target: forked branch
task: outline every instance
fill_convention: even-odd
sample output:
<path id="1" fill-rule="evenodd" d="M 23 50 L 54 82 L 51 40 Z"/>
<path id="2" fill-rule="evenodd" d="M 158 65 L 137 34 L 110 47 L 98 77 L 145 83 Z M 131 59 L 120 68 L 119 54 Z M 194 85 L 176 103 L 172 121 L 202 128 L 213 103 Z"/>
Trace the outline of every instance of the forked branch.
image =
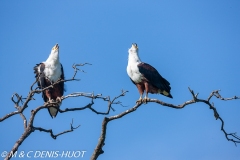
<path id="1" fill-rule="evenodd" d="M 21 137 L 17 140 L 12 149 L 5 158 L 7 160 L 11 158 L 18 149 L 19 147 L 30 134 L 36 130 L 43 132 L 49 133 L 52 138 L 55 139 L 59 136 L 67 133 L 72 132 L 80 126 L 79 124 L 77 127 L 73 127 L 73 119 L 71 124 L 70 125 L 70 129 L 56 134 L 53 133 L 52 129 L 46 129 L 41 127 L 37 127 L 33 126 L 35 117 L 40 110 L 47 108 L 52 104 L 56 104 L 58 102 L 52 102 L 50 101 L 46 103 L 45 102 L 43 106 L 40 106 L 32 110 L 31 113 L 30 117 L 28 121 L 23 113 L 26 108 L 28 107 L 28 103 L 32 100 L 35 100 L 33 96 L 37 93 L 40 93 L 52 87 L 57 84 L 62 82 L 75 81 L 80 80 L 75 78 L 78 72 L 79 71 L 84 72 L 86 72 L 78 68 L 79 66 L 83 66 L 87 64 L 92 65 L 88 63 L 83 63 L 85 64 L 75 64 L 73 65 L 74 73 L 73 77 L 70 79 L 64 80 L 60 79 L 54 83 L 53 83 L 49 86 L 42 89 L 41 90 L 38 86 L 34 89 L 33 89 L 35 85 L 40 77 L 39 75 L 30 87 L 30 91 L 26 99 L 16 93 L 13 95 L 11 99 L 14 104 L 16 111 L 10 113 L 0 118 L 0 122 L 1 122 L 14 115 L 19 114 L 23 120 L 24 124 L 24 131 Z M 93 111 L 94 113 L 99 114 L 107 115 L 110 111 L 110 109 L 114 110 L 114 109 L 111 104 L 120 104 L 121 106 L 121 102 L 117 101 L 116 100 L 121 97 L 124 96 L 127 91 L 122 91 L 122 93 L 111 100 L 109 96 L 105 97 L 101 94 L 87 93 L 81 92 L 77 92 L 61 97 L 62 100 L 69 98 L 76 97 L 81 97 L 90 98 L 91 102 L 85 106 L 84 107 L 74 108 L 58 109 L 60 113 L 62 113 L 70 111 L 76 111 L 80 110 L 89 109 Z M 100 99 L 107 102 L 108 104 L 107 111 L 105 112 L 99 112 L 93 108 L 92 108 L 95 99 Z"/>
<path id="2" fill-rule="evenodd" d="M 216 119 L 221 121 L 221 129 L 223 132 L 225 136 L 228 141 L 232 141 L 235 145 L 238 143 L 240 143 L 240 137 L 234 133 L 227 133 L 225 129 L 224 128 L 224 122 L 217 111 L 216 107 L 215 109 L 213 102 L 211 105 L 210 99 L 211 101 L 212 97 L 215 97 L 221 100 L 229 100 L 240 99 L 239 97 L 235 96 L 231 98 L 224 98 L 219 94 L 219 90 L 211 92 L 210 96 L 206 99 L 208 100 L 200 99 L 198 97 L 198 93 L 196 94 L 195 95 L 194 91 L 189 88 L 189 90 L 192 95 L 193 99 L 185 102 L 181 104 L 177 105 L 172 104 L 161 101 L 157 99 L 150 99 L 146 102 L 153 102 L 161 105 L 164 106 L 176 109 L 182 109 L 186 106 L 194 103 L 198 103 L 201 102 L 206 104 L 212 109 L 214 114 L 213 114 Z M 103 119 L 101 133 L 99 138 L 98 143 L 91 157 L 91 160 L 95 160 L 99 157 L 98 156 L 104 153 L 103 148 L 103 147 L 105 144 L 106 135 L 107 131 L 107 124 L 111 121 L 121 118 L 127 115 L 132 112 L 136 111 L 142 104 L 143 103 L 138 103 L 130 109 L 127 110 L 121 113 L 114 116 L 106 117 Z"/>
<path id="3" fill-rule="evenodd" d="M 78 92 L 72 93 L 63 97 L 62 99 L 64 99 L 72 97 L 83 97 L 90 98 L 91 100 L 91 102 L 85 106 L 84 107 L 76 108 L 67 108 L 63 110 L 59 109 L 60 114 L 61 113 L 70 111 L 83 110 L 88 108 L 89 109 L 95 113 L 98 114 L 104 115 L 108 115 L 111 108 L 114 112 L 116 110 L 111 106 L 114 104 L 118 104 L 122 105 L 120 101 L 116 101 L 116 100 L 125 95 L 128 91 L 124 91 L 122 90 L 121 94 L 120 94 L 112 99 L 114 100 L 111 100 L 109 96 L 105 97 L 101 95 L 103 94 L 98 94 L 94 95 L 94 93 L 90 93 Z M 108 102 L 107 112 L 100 112 L 91 107 L 94 103 L 94 99 L 102 99 L 104 101 Z"/>
<path id="4" fill-rule="evenodd" d="M 59 136 L 63 134 L 65 134 L 73 131 L 79 127 L 81 126 L 79 124 L 77 127 L 73 127 L 73 118 L 72 121 L 70 124 L 70 129 L 68 130 L 66 130 L 62 132 L 57 134 L 53 134 L 53 133 L 52 129 L 48 129 L 48 130 L 41 127 L 33 127 L 33 131 L 38 130 L 42 132 L 45 132 L 50 133 L 51 137 L 54 139 L 55 139 Z"/>

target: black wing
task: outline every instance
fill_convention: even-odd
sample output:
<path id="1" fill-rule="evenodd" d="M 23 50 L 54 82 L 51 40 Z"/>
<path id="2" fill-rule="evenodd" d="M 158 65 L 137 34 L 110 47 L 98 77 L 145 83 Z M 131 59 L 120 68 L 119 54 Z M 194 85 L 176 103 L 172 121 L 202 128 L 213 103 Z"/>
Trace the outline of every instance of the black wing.
<path id="1" fill-rule="evenodd" d="M 62 94 L 61 92 L 62 96 L 64 91 L 65 91 L 64 82 L 60 82 L 59 85 L 61 89 Z M 61 79 L 64 80 L 65 79 L 64 75 L 64 71 L 61 63 L 61 73 L 62 71 Z"/>
<path id="2" fill-rule="evenodd" d="M 138 63 L 139 72 L 144 75 L 145 78 L 153 85 L 161 90 L 164 90 L 168 92 L 169 93 L 170 93 L 171 87 L 170 88 L 170 83 L 160 75 L 156 69 L 150 65 L 146 63 L 140 63 L 139 65 Z"/>
<path id="3" fill-rule="evenodd" d="M 34 68 L 35 78 L 38 78 L 38 82 L 37 83 L 40 89 L 42 89 L 46 87 L 47 87 L 47 83 L 46 81 L 44 72 L 43 72 L 45 68 L 45 64 L 43 63 L 39 63 L 41 64 L 37 64 Z M 48 99 L 44 93 L 42 93 L 42 96 L 45 102 L 49 101 L 48 100 Z M 40 68 L 40 73 L 38 69 L 38 68 Z"/>

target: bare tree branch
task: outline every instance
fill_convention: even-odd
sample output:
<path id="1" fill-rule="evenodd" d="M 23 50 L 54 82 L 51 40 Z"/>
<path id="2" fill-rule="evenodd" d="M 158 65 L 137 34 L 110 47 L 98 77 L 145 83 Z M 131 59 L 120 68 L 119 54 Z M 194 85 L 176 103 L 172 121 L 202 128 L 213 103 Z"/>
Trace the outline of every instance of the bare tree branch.
<path id="1" fill-rule="evenodd" d="M 98 156 L 104 153 L 103 149 L 102 149 L 105 144 L 106 135 L 107 129 L 107 125 L 109 121 L 109 118 L 105 117 L 104 118 L 102 124 L 101 134 L 99 139 L 98 142 L 98 143 L 91 157 L 91 160 L 95 160 L 99 157 Z"/>
<path id="2" fill-rule="evenodd" d="M 60 79 L 51 85 L 42 89 L 39 89 L 39 87 L 36 87 L 34 90 L 33 87 L 38 81 L 40 77 L 40 74 L 32 84 L 30 88 L 30 91 L 26 99 L 25 97 L 25 102 L 23 102 L 23 100 L 22 96 L 21 96 L 16 93 L 13 94 L 11 98 L 15 106 L 14 107 L 18 110 L 13 112 L 7 114 L 1 118 L 0 117 L 0 122 L 1 122 L 10 117 L 14 115 L 23 113 L 26 108 L 28 107 L 28 103 L 32 100 L 34 100 L 33 96 L 34 98 L 35 93 L 41 93 L 46 90 L 50 88 L 53 88 L 53 86 L 59 83 L 63 82 L 74 81 L 79 79 L 75 79 L 75 77 L 78 71 L 78 70 L 82 71 L 76 67 L 78 66 L 82 66 L 87 65 L 85 64 L 92 65 L 89 63 L 82 63 L 84 64 L 79 64 L 73 65 L 74 71 L 75 69 L 74 75 L 71 79 L 63 80 Z M 21 107 L 20 104 L 21 101 L 23 103 Z M 14 99 L 16 96 L 17 100 Z"/>
<path id="3" fill-rule="evenodd" d="M 75 78 L 79 70 L 80 71 L 85 73 L 85 71 L 78 68 L 87 64 L 92 65 L 88 63 L 84 63 L 82 64 L 75 64 L 72 66 L 74 70 L 73 77 L 69 79 L 64 80 L 60 79 L 46 88 L 44 88 L 34 87 L 40 77 L 39 75 L 30 87 L 30 91 L 27 96 L 27 98 L 24 98 L 16 93 L 13 94 L 11 98 L 12 101 L 16 110 L 0 118 L 0 122 L 4 121 L 14 115 L 19 114 L 23 120 L 24 131 L 20 138 L 16 142 L 11 150 L 5 159 L 10 159 L 13 154 L 17 151 L 19 147 L 30 134 L 36 130 L 43 132 L 49 133 L 52 138 L 55 139 L 59 136 L 67 133 L 72 132 L 81 126 L 73 127 L 73 119 L 69 129 L 56 134 L 53 133 L 52 129 L 47 129 L 40 127 L 36 127 L 33 125 L 36 114 L 41 110 L 47 108 L 52 104 L 56 104 L 58 102 L 48 102 L 43 105 L 36 108 L 32 110 L 29 120 L 25 117 L 24 112 L 28 105 L 31 100 L 35 100 L 34 97 L 36 93 L 38 94 L 52 87 L 57 84 L 63 82 L 76 81 L 80 80 Z M 91 102 L 82 107 L 61 109 L 57 108 L 61 114 L 62 113 L 72 111 L 78 111 L 82 110 L 89 109 L 96 114 L 107 115 L 110 113 L 110 110 L 115 111 L 115 109 L 111 106 L 114 104 L 118 104 L 124 107 L 121 101 L 118 101 L 118 99 L 126 95 L 127 91 L 123 91 L 111 100 L 110 96 L 102 96 L 102 94 L 98 94 L 81 92 L 75 92 L 65 96 L 61 97 L 61 100 L 64 100 L 68 98 L 81 97 L 89 98 Z M 212 91 L 207 99 L 199 99 L 197 94 L 193 93 L 195 92 L 189 88 L 189 90 L 192 96 L 192 99 L 182 103 L 183 104 L 176 105 L 164 102 L 157 99 L 150 99 L 146 101 L 149 102 L 160 104 L 160 105 L 176 109 L 181 109 L 188 105 L 201 102 L 207 104 L 212 111 L 213 109 L 213 114 L 216 119 L 221 121 L 221 130 L 224 134 L 227 140 L 233 142 L 235 145 L 240 142 L 240 137 L 235 133 L 229 133 L 225 130 L 224 126 L 224 122 L 217 111 L 216 107 L 213 105 L 215 104 L 209 101 L 214 97 L 221 100 L 227 101 L 229 100 L 240 99 L 240 97 L 235 96 L 230 98 L 224 98 L 220 95 L 219 90 Z M 103 149 L 102 149 L 105 143 L 108 122 L 121 118 L 137 110 L 143 103 L 137 103 L 131 108 L 121 113 L 114 116 L 106 117 L 103 119 L 101 133 L 98 143 L 92 155 L 91 159 L 94 160 L 98 158 L 98 156 L 104 153 Z M 107 110 L 104 112 L 100 112 L 93 108 L 94 103 L 95 99 L 99 99 L 107 103 Z"/>
<path id="4" fill-rule="evenodd" d="M 11 99 L 14 104 L 16 111 L 10 113 L 1 118 L 0 117 L 0 122 L 1 122 L 14 115 L 19 114 L 23 120 L 24 124 L 24 131 L 22 135 L 16 142 L 11 150 L 5 158 L 7 160 L 11 158 L 18 149 L 19 147 L 30 134 L 36 130 L 43 132 L 49 133 L 53 139 L 55 139 L 59 136 L 67 133 L 72 132 L 80 126 L 79 124 L 77 127 L 73 127 L 73 119 L 71 124 L 70 125 L 70 129 L 57 134 L 53 133 L 52 129 L 47 129 L 40 127 L 35 127 L 33 126 L 35 117 L 38 112 L 43 109 L 48 108 L 51 104 L 55 104 L 58 102 L 47 102 L 43 105 L 36 108 L 31 111 L 30 117 L 28 122 L 23 112 L 28 107 L 28 103 L 32 100 L 34 100 L 34 95 L 42 92 L 50 88 L 59 83 L 78 80 L 79 79 L 75 79 L 76 76 L 78 71 L 85 72 L 85 71 L 79 69 L 78 66 L 83 66 L 87 64 L 92 65 L 88 63 L 83 63 L 85 64 L 77 64 L 73 65 L 74 73 L 73 77 L 71 79 L 63 80 L 59 79 L 57 82 L 53 83 L 49 86 L 42 89 L 41 90 L 38 86 L 34 89 L 33 89 L 35 84 L 37 83 L 40 77 L 39 75 L 30 87 L 30 91 L 26 99 L 16 93 L 14 94 L 13 95 Z M 124 96 L 127 91 L 122 91 L 122 93 L 111 100 L 109 96 L 105 97 L 100 94 L 89 93 L 79 92 L 72 93 L 68 95 L 61 97 L 62 100 L 69 98 L 78 97 L 82 96 L 83 97 L 92 99 L 90 103 L 83 107 L 75 108 L 67 108 L 63 110 L 62 110 L 58 108 L 59 112 L 62 113 L 70 111 L 74 111 L 87 109 L 87 108 L 93 111 L 94 113 L 99 114 L 107 115 L 110 111 L 110 109 L 115 110 L 112 108 L 112 104 L 121 104 L 121 102 L 117 101 L 116 103 L 116 100 L 122 96 Z M 100 99 L 107 102 L 108 104 L 108 108 L 106 112 L 99 112 L 93 108 L 92 107 L 93 104 L 95 99 Z"/>
<path id="5" fill-rule="evenodd" d="M 36 109 L 31 111 L 31 116 L 28 124 L 26 128 L 25 126 L 24 132 L 20 138 L 19 141 L 18 139 L 12 149 L 5 158 L 5 160 L 9 160 L 12 156 L 17 151 L 19 147 L 23 142 L 33 131 L 33 127 L 32 127 L 34 119 L 35 116 L 38 111 L 42 109 L 48 107 L 44 105 L 45 106 L 41 106 L 37 108 Z"/>
<path id="6" fill-rule="evenodd" d="M 210 101 L 212 97 L 215 97 L 220 99 L 221 100 L 230 100 L 239 99 L 239 97 L 235 96 L 232 98 L 224 98 L 220 95 L 218 90 L 216 91 L 211 92 L 210 96 L 207 99 L 207 100 L 197 98 L 198 94 L 199 93 L 195 94 L 194 91 L 189 88 L 188 88 L 193 97 L 193 99 L 185 102 L 179 105 L 170 104 L 159 100 L 157 99 L 150 99 L 146 101 L 148 102 L 152 102 L 160 104 L 160 105 L 176 109 L 181 109 L 188 105 L 195 103 L 201 102 L 206 104 L 213 110 L 215 118 L 220 120 L 221 122 L 221 129 L 223 132 L 225 136 L 228 141 L 232 141 L 235 145 L 238 143 L 240 143 L 240 137 L 235 134 L 237 133 L 227 133 L 225 129 L 224 128 L 224 122 L 222 118 L 219 115 L 216 108 L 215 108 L 213 102 L 211 105 Z M 105 144 L 106 135 L 107 131 L 107 125 L 110 121 L 118 119 L 123 117 L 127 115 L 132 112 L 136 111 L 142 104 L 143 103 L 137 103 L 134 107 L 114 116 L 108 117 L 106 117 L 103 119 L 101 132 L 100 137 L 98 141 L 98 143 L 91 157 L 91 160 L 95 160 L 99 157 L 98 156 L 104 153 L 103 149 L 102 149 Z"/>
<path id="7" fill-rule="evenodd" d="M 41 127 L 33 127 L 33 131 L 38 130 L 42 132 L 42 131 L 45 132 L 50 133 L 51 137 L 54 139 L 55 139 L 59 136 L 63 134 L 65 134 L 73 131 L 79 127 L 81 125 L 76 126 L 78 127 L 73 127 L 73 119 L 72 122 L 70 124 L 70 129 L 68 130 L 66 130 L 62 132 L 55 135 L 53 133 L 52 129 L 48 129 L 48 130 Z"/>
<path id="8" fill-rule="evenodd" d="M 28 107 L 27 103 L 28 105 L 29 101 L 33 100 L 33 97 L 34 93 L 32 92 L 30 92 L 28 96 L 25 101 L 24 103 L 22 100 L 23 98 L 16 93 L 13 95 L 11 99 L 15 105 L 14 107 L 18 110 L 13 112 L 12 112 L 8 114 L 7 114 L 1 118 L 0 117 L 0 122 L 1 122 L 10 117 L 17 114 L 23 113 L 23 111 Z M 18 97 L 17 98 L 17 101 L 14 100 L 14 96 Z M 21 107 L 19 104 L 21 101 L 23 104 Z"/>
<path id="9" fill-rule="evenodd" d="M 84 96 L 82 97 L 92 98 L 91 103 L 87 104 L 85 107 L 77 108 L 67 108 L 63 110 L 59 109 L 60 114 L 61 113 L 70 111 L 83 110 L 87 108 L 91 110 L 92 111 L 97 114 L 108 115 L 110 111 L 111 108 L 114 112 L 115 111 L 113 107 L 112 108 L 112 104 L 121 104 L 121 102 L 119 101 L 115 102 L 117 99 L 123 96 L 125 96 L 125 94 L 129 91 L 121 91 L 123 92 L 119 95 L 113 98 L 113 100 L 110 100 L 110 99 L 109 95 L 108 97 L 104 97 L 100 94 L 94 95 L 94 93 L 88 93 L 78 92 L 72 93 L 68 95 L 63 97 L 62 100 L 68 98 L 73 97 L 77 97 Z M 107 101 L 108 103 L 108 110 L 105 112 L 99 112 L 95 110 L 92 106 L 94 103 L 94 99 L 102 99 L 103 101 Z"/>
<path id="10" fill-rule="evenodd" d="M 73 64 L 72 68 L 74 69 L 74 74 L 72 78 L 73 79 L 75 79 L 75 77 L 78 71 L 80 71 L 86 73 L 85 71 L 78 68 L 76 67 L 79 66 L 83 66 L 87 64 L 89 65 L 93 65 L 89 63 L 84 63 L 82 64 Z"/>

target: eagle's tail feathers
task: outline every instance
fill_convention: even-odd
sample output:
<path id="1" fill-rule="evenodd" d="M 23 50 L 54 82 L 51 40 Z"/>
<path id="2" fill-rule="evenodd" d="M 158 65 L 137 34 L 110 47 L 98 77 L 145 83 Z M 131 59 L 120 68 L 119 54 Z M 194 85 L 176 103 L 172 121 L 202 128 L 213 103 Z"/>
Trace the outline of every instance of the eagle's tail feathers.
<path id="1" fill-rule="evenodd" d="M 56 117 L 58 113 L 58 108 L 61 106 L 58 104 L 51 104 L 50 106 L 49 104 L 48 110 L 51 117 L 54 118 Z"/>

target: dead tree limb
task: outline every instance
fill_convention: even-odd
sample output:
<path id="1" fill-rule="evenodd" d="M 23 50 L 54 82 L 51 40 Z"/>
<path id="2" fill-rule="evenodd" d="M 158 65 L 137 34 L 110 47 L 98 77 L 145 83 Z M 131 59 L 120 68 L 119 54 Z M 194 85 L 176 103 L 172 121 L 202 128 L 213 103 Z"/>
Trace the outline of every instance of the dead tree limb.
<path id="1" fill-rule="evenodd" d="M 188 105 L 201 102 L 207 104 L 213 112 L 213 114 L 217 121 L 219 119 L 221 122 L 221 132 L 222 130 L 227 140 L 232 142 L 236 145 L 238 143 L 240 143 L 240 137 L 234 133 L 227 133 L 225 129 L 224 128 L 224 122 L 223 120 L 218 113 L 216 108 L 214 107 L 213 103 L 211 104 L 210 100 L 214 97 L 215 97 L 221 100 L 229 100 L 240 99 L 240 97 L 235 96 L 231 98 L 224 98 L 219 94 L 219 90 L 213 91 L 211 93 L 207 100 L 197 98 L 198 94 L 199 93 L 195 94 L 194 91 L 189 88 L 188 88 L 190 92 L 192 95 L 193 99 L 185 102 L 179 105 L 176 105 L 164 102 L 157 99 L 151 99 L 147 100 L 147 102 L 151 102 L 159 104 L 163 106 L 164 106 L 176 109 L 182 109 Z M 101 133 L 99 138 L 98 143 L 91 157 L 91 160 L 95 160 L 99 157 L 98 156 L 104 153 L 103 148 L 103 147 L 105 144 L 106 135 L 107 131 L 107 124 L 111 121 L 121 118 L 127 115 L 132 112 L 136 111 L 143 103 L 137 103 L 134 107 L 114 116 L 106 117 L 103 119 Z"/>
<path id="2" fill-rule="evenodd" d="M 117 96 L 112 99 L 114 100 L 111 100 L 109 96 L 105 97 L 101 96 L 103 95 L 101 94 L 94 95 L 94 93 L 90 93 L 76 92 L 63 97 L 62 99 L 64 99 L 72 97 L 78 97 L 82 96 L 88 98 L 92 99 L 91 100 L 91 103 L 87 104 L 85 107 L 79 108 L 67 108 L 63 110 L 59 109 L 60 114 L 61 113 L 70 111 L 83 110 L 88 108 L 89 109 L 95 113 L 98 114 L 104 115 L 108 115 L 110 111 L 111 108 L 114 112 L 116 110 L 111 106 L 114 104 L 120 104 L 121 106 L 121 102 L 119 101 L 116 102 L 117 99 L 123 96 L 125 96 L 125 94 L 129 91 L 123 91 L 122 89 L 122 93 Z M 108 107 L 106 108 L 108 108 L 106 112 L 99 112 L 95 110 L 92 106 L 94 103 L 94 99 L 103 99 L 101 100 L 109 102 L 108 103 Z"/>
<path id="3" fill-rule="evenodd" d="M 36 115 L 40 110 L 48 108 L 49 104 L 54 104 L 58 102 L 48 102 L 43 105 L 36 108 L 31 111 L 30 119 L 29 117 L 28 121 L 24 113 L 25 109 L 28 108 L 29 101 L 35 100 L 34 98 L 35 94 L 39 94 L 48 89 L 61 82 L 78 81 L 76 78 L 78 71 L 86 72 L 78 68 L 79 66 L 90 65 L 92 65 L 88 63 L 84 63 L 82 64 L 75 64 L 72 66 L 74 70 L 73 77 L 69 79 L 63 80 L 60 79 L 56 82 L 45 88 L 41 89 L 35 85 L 37 83 L 40 76 L 34 81 L 30 87 L 30 90 L 26 98 L 24 98 L 16 93 L 14 93 L 11 99 L 14 104 L 16 110 L 0 118 L 0 122 L 4 121 L 12 116 L 19 114 L 23 121 L 24 131 L 21 137 L 17 140 L 12 149 L 8 154 L 5 159 L 10 159 L 13 154 L 17 151 L 19 147 L 29 135 L 33 132 L 37 130 L 43 132 L 49 133 L 52 138 L 55 139 L 59 136 L 67 133 L 72 132 L 81 126 L 73 127 L 73 119 L 70 125 L 70 129 L 61 132 L 57 134 L 54 134 L 52 129 L 47 129 L 40 127 L 34 127 L 34 120 Z M 123 105 L 118 99 L 121 97 L 126 95 L 127 91 L 122 91 L 119 95 L 115 97 L 111 100 L 110 96 L 102 96 L 102 94 L 98 94 L 81 92 L 75 92 L 65 96 L 61 97 L 62 101 L 68 98 L 79 97 L 83 97 L 91 99 L 89 103 L 82 107 L 72 108 L 58 109 L 60 113 L 72 111 L 78 111 L 82 110 L 89 109 L 96 114 L 107 115 L 110 113 L 110 110 L 115 111 L 115 109 L 111 106 L 115 104 Z M 224 126 L 224 122 L 217 111 L 216 107 L 214 105 L 210 100 L 214 97 L 221 100 L 227 101 L 229 100 L 240 99 L 240 97 L 235 96 L 231 98 L 224 98 L 220 95 L 218 90 L 212 92 L 207 99 L 199 99 L 197 94 L 193 93 L 195 92 L 189 88 L 189 90 L 192 95 L 192 99 L 183 103 L 179 105 L 176 105 L 164 102 L 157 99 L 150 99 L 146 101 L 149 102 L 160 104 L 160 105 L 176 109 L 182 109 L 186 106 L 195 103 L 201 102 L 207 104 L 212 111 L 213 109 L 213 114 L 216 119 L 221 121 L 221 129 L 225 136 L 227 140 L 233 142 L 235 145 L 240 142 L 240 137 L 235 133 L 229 133 L 225 130 Z M 94 160 L 98 158 L 98 156 L 104 153 L 103 148 L 105 142 L 107 130 L 107 126 L 108 122 L 121 118 L 127 115 L 132 112 L 136 111 L 143 103 L 137 103 L 137 104 L 123 112 L 114 116 L 106 117 L 103 119 L 101 133 L 98 143 L 92 155 L 91 159 Z M 107 110 L 104 112 L 100 112 L 93 108 L 94 102 L 95 99 L 99 99 L 107 103 Z"/>
<path id="4" fill-rule="evenodd" d="M 34 87 L 36 83 L 37 83 L 40 76 L 39 75 L 30 87 L 30 91 L 26 99 L 16 93 L 14 94 L 13 95 L 11 99 L 14 104 L 16 111 L 7 114 L 1 118 L 0 117 L 0 122 L 4 121 L 12 116 L 19 114 L 23 120 L 24 127 L 24 131 L 20 138 L 18 139 L 11 150 L 5 158 L 5 160 L 7 160 L 11 158 L 15 153 L 18 149 L 19 147 L 29 135 L 33 132 L 37 130 L 43 132 L 49 133 L 52 138 L 55 139 L 59 136 L 67 133 L 72 132 L 80 126 L 79 124 L 77 127 L 73 127 L 73 119 L 71 124 L 70 125 L 70 129 L 68 130 L 63 131 L 57 134 L 53 133 L 52 129 L 47 129 L 40 127 L 35 127 L 34 124 L 34 120 L 37 113 L 41 110 L 47 108 L 52 104 L 58 103 L 56 102 L 50 102 L 44 103 L 44 105 L 38 107 L 32 110 L 31 113 L 30 117 L 28 121 L 24 114 L 25 109 L 27 108 L 29 103 L 31 100 L 35 100 L 34 97 L 35 94 L 41 93 L 59 83 L 64 82 L 72 81 L 76 81 L 80 80 L 75 78 L 78 72 L 78 71 L 85 72 L 77 67 L 79 66 L 83 66 L 90 63 L 85 63 L 83 64 L 77 64 L 73 65 L 74 73 L 73 77 L 69 79 L 63 80 L 59 79 L 57 82 L 53 83 L 49 86 L 42 89 L 38 87 Z M 83 107 L 75 108 L 67 108 L 63 110 L 59 109 L 59 112 L 62 113 L 70 111 L 74 111 L 87 109 L 87 108 L 93 111 L 94 113 L 107 115 L 110 111 L 110 109 L 115 110 L 112 108 L 112 104 L 120 104 L 120 102 L 116 102 L 116 100 L 120 97 L 125 95 L 126 91 L 125 91 L 111 100 L 109 96 L 105 97 L 100 94 L 95 95 L 91 93 L 78 92 L 67 95 L 60 98 L 63 100 L 67 98 L 78 97 L 82 96 L 86 98 L 90 98 L 92 102 Z M 100 99 L 107 102 L 108 104 L 108 110 L 105 112 L 99 112 L 92 108 L 95 99 Z"/>
<path id="5" fill-rule="evenodd" d="M 1 118 L 0 117 L 0 122 L 1 122 L 10 117 L 19 113 L 21 117 L 21 115 L 28 106 L 28 103 L 32 100 L 36 100 L 33 98 L 36 93 L 41 93 L 46 90 L 53 87 L 53 86 L 62 82 L 74 81 L 78 81 L 80 79 L 76 79 L 77 72 L 80 71 L 85 72 L 76 67 L 81 66 L 87 65 L 85 64 L 92 65 L 89 63 L 84 63 L 82 64 L 75 64 L 72 66 L 74 69 L 74 74 L 72 78 L 64 80 L 59 80 L 54 83 L 51 85 L 42 89 L 39 89 L 39 87 L 33 88 L 34 86 L 38 81 L 40 77 L 40 75 L 37 77 L 30 87 L 30 91 L 27 97 L 28 98 L 22 98 L 22 96 L 21 96 L 16 93 L 13 94 L 11 98 L 14 104 L 14 106 L 17 110 L 18 111 L 14 111 L 8 114 L 7 114 Z M 21 107 L 20 103 L 21 101 L 22 105 Z M 17 100 L 14 99 L 16 98 Z"/>
<path id="6" fill-rule="evenodd" d="M 77 127 L 73 127 L 73 119 L 72 122 L 70 124 L 70 129 L 68 130 L 66 130 L 62 132 L 57 134 L 53 134 L 53 133 L 52 129 L 48 129 L 48 130 L 41 127 L 33 127 L 33 132 L 36 130 L 38 130 L 42 132 L 45 132 L 50 133 L 51 137 L 54 139 L 55 139 L 59 136 L 63 134 L 65 134 L 73 131 L 79 127 L 81 126 L 79 124 Z"/>

